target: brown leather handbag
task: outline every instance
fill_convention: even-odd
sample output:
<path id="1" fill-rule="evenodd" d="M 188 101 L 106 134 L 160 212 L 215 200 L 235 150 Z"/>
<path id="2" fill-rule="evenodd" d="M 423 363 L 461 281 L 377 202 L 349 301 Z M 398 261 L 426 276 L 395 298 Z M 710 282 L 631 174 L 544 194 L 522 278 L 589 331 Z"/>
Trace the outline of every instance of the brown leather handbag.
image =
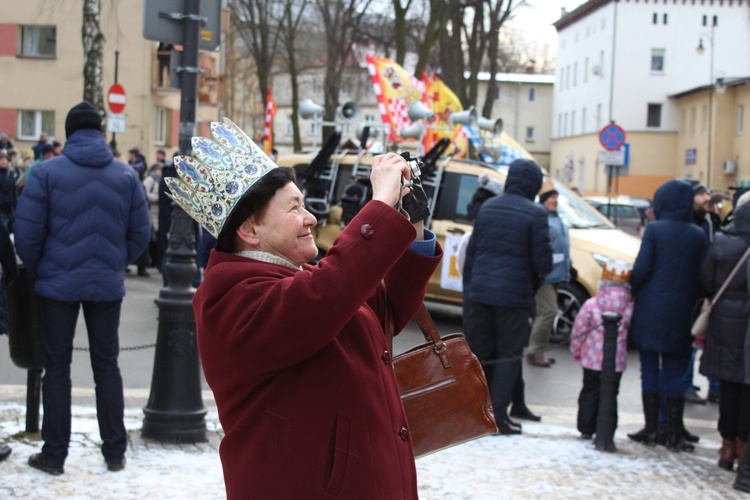
<path id="1" fill-rule="evenodd" d="M 481 364 L 471 351 L 463 334 L 455 333 L 441 338 L 426 307 L 422 304 L 415 318 L 427 341 L 394 357 L 393 362 L 411 434 L 415 457 L 421 457 L 443 449 L 498 432 L 487 384 Z M 387 306 L 385 327 L 387 339 L 392 342 L 394 325 L 392 313 Z"/>

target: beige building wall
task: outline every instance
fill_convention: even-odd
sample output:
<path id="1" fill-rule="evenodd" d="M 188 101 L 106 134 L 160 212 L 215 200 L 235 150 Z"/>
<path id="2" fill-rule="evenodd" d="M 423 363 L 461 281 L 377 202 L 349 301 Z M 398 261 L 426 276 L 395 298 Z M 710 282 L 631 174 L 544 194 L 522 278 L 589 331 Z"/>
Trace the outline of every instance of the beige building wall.
<path id="1" fill-rule="evenodd" d="M 81 37 L 82 9 L 80 3 L 44 1 L 6 0 L 3 5 L 4 14 L 0 28 L 0 103 L 0 132 L 6 132 L 17 149 L 29 151 L 39 137 L 21 137 L 19 110 L 54 111 L 54 123 L 51 140 L 66 141 L 64 125 L 68 110 L 83 99 L 83 51 Z M 107 91 L 115 81 L 115 50 L 119 51 L 118 81 L 125 89 L 127 95 L 126 114 L 126 132 L 116 136 L 117 147 L 125 157 L 128 149 L 139 146 L 149 163 L 154 162 L 156 149 L 165 148 L 169 154 L 178 147 L 180 90 L 156 87 L 156 50 L 158 43 L 142 38 L 142 1 L 124 2 L 102 2 L 101 27 L 105 37 L 103 69 L 103 89 L 106 108 Z M 220 117 L 222 102 L 220 57 L 218 53 L 201 52 L 200 65 L 208 71 L 200 79 L 201 103 L 198 107 L 199 132 L 208 130 L 208 123 Z M 53 57 L 25 57 L 20 49 L 20 33 L 24 26 L 56 26 L 56 49 Z M 157 107 L 161 107 L 162 133 L 163 141 L 157 138 L 156 121 Z M 107 133 L 107 141 L 111 140 L 113 134 Z"/>
<path id="2" fill-rule="evenodd" d="M 637 132 L 627 134 L 627 141 L 630 145 L 629 175 L 612 179 L 612 193 L 651 198 L 660 184 L 674 177 L 674 169 L 677 139 L 676 134 L 669 132 Z M 608 178 L 605 165 L 597 163 L 598 152 L 603 150 L 597 134 L 584 134 L 558 139 L 552 142 L 552 157 L 555 161 L 550 170 L 553 176 L 566 181 L 569 186 L 577 187 L 584 186 L 583 195 L 600 195 L 608 193 Z"/>
<path id="3" fill-rule="evenodd" d="M 750 133 L 747 129 L 748 125 L 747 113 L 750 108 L 750 86 L 743 84 L 726 87 L 715 94 L 711 105 L 708 89 L 703 89 L 678 98 L 679 128 L 677 146 L 677 162 L 675 172 L 676 177 L 692 177 L 709 184 L 713 190 L 727 190 L 730 186 L 747 185 L 750 181 Z M 711 150 L 710 173 L 710 181 L 709 176 L 709 145 Z M 712 109 L 710 125 L 709 123 L 709 109 Z"/>

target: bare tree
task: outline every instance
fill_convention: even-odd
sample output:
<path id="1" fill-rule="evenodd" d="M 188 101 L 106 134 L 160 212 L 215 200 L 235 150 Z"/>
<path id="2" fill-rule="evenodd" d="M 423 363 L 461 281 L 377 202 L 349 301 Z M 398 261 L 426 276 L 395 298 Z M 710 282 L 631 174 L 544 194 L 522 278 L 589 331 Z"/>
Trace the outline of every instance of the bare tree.
<path id="1" fill-rule="evenodd" d="M 82 39 L 84 58 L 83 76 L 84 78 L 83 99 L 96 107 L 102 117 L 106 116 L 103 95 L 103 48 L 105 39 L 100 26 L 101 5 L 99 0 L 83 0 L 83 6 Z"/>
<path id="2" fill-rule="evenodd" d="M 513 0 L 497 0 L 486 4 L 489 11 L 489 29 L 486 34 L 488 40 L 487 51 L 487 57 L 489 61 L 489 80 L 484 104 L 482 110 L 482 115 L 490 119 L 497 86 L 496 78 L 499 68 L 498 60 L 500 36 L 500 28 L 509 17 L 513 7 Z"/>
<path id="3" fill-rule="evenodd" d="M 446 26 L 449 20 L 455 19 L 458 14 L 463 11 L 461 0 L 429 0 L 429 15 L 422 42 L 419 46 L 417 63 L 415 69 L 415 77 L 420 78 L 423 70 L 427 68 L 433 50 L 441 37 L 445 34 Z M 459 43 L 457 50 L 461 51 L 461 46 Z"/>
<path id="4" fill-rule="evenodd" d="M 393 25 L 395 29 L 393 33 L 394 37 L 396 52 L 396 57 L 395 62 L 403 66 L 407 49 L 407 32 L 406 28 L 407 22 L 407 16 L 408 12 L 414 0 L 392 0 L 394 15 Z"/>
<path id="5" fill-rule="evenodd" d="M 234 26 L 243 41 L 254 59 L 260 97 L 263 101 L 265 110 L 266 98 L 265 92 L 270 83 L 278 43 L 279 33 L 278 27 L 283 14 L 276 1 L 272 0 L 230 0 L 229 5 L 234 18 Z"/>
<path id="6" fill-rule="evenodd" d="M 286 68 L 289 72 L 291 83 L 291 102 L 292 112 L 291 117 L 293 132 L 293 143 L 295 151 L 300 151 L 302 147 L 299 125 L 298 115 L 299 99 L 299 89 L 298 76 L 299 72 L 297 40 L 305 11 L 308 4 L 307 0 L 285 0 L 284 5 L 284 11 L 280 29 L 280 35 L 286 54 Z"/>
<path id="7" fill-rule="evenodd" d="M 359 31 L 364 16 L 372 0 L 315 0 L 325 31 L 327 52 L 326 63 L 326 71 L 324 85 L 325 107 L 325 120 L 332 121 L 335 117 L 342 81 L 341 76 L 347 66 L 354 63 L 351 58 L 355 44 L 359 41 L 364 41 Z"/>
<path id="8" fill-rule="evenodd" d="M 449 22 L 439 38 L 439 66 L 441 70 L 441 78 L 446 85 L 452 89 L 464 107 L 468 107 L 468 101 L 464 79 L 465 67 L 463 49 L 463 28 L 465 7 L 460 0 L 451 0 L 451 13 Z"/>

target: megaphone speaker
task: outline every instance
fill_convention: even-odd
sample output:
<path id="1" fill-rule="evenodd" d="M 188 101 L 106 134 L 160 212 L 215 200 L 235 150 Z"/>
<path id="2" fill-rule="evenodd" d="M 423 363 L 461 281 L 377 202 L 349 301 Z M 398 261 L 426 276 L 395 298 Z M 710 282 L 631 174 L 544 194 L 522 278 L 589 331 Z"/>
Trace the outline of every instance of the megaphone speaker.
<path id="1" fill-rule="evenodd" d="M 503 128 L 503 120 L 500 118 L 494 121 L 490 119 L 483 117 L 478 117 L 478 125 L 480 129 L 492 132 L 496 136 L 502 134 Z"/>
<path id="2" fill-rule="evenodd" d="M 362 142 L 366 142 L 367 138 L 371 138 L 376 139 L 379 135 L 379 129 L 375 127 L 373 122 L 364 121 L 357 125 L 356 132 L 356 137 Z M 369 131 L 366 138 L 364 134 L 366 128 L 370 130 Z"/>
<path id="3" fill-rule="evenodd" d="M 313 119 L 322 117 L 325 113 L 325 109 L 321 106 L 316 104 L 310 99 L 304 99 L 299 105 L 299 115 L 304 119 Z"/>
<path id="4" fill-rule="evenodd" d="M 412 138 L 419 139 L 422 135 L 424 131 L 424 126 L 421 122 L 417 122 L 402 130 L 399 135 L 403 138 Z"/>
<path id="5" fill-rule="evenodd" d="M 344 122 L 350 123 L 356 121 L 359 117 L 360 113 L 360 109 L 358 104 L 354 101 L 350 101 L 345 103 L 338 109 L 338 113 L 342 118 Z"/>
<path id="6" fill-rule="evenodd" d="M 470 108 L 464 111 L 459 112 L 455 112 L 450 115 L 450 123 L 454 125 L 457 124 L 461 124 L 468 125 L 473 127 L 476 126 L 478 119 L 478 114 L 473 105 Z"/>
<path id="7" fill-rule="evenodd" d="M 431 121 L 434 119 L 434 112 L 425 105 L 420 101 L 415 101 L 408 107 L 408 114 L 409 118 L 412 122 L 416 122 L 420 120 Z"/>

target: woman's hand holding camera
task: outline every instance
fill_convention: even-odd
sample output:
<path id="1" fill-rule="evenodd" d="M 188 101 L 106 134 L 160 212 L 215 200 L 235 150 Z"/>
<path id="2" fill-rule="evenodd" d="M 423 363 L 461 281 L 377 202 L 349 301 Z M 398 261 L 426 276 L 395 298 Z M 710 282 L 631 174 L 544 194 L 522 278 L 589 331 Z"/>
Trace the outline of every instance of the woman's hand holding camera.
<path id="1" fill-rule="evenodd" d="M 374 157 L 370 176 L 373 192 L 373 200 L 377 200 L 387 204 L 390 206 L 394 206 L 398 203 L 401 196 L 401 190 L 405 196 L 409 191 L 409 187 L 402 187 L 402 178 L 410 179 L 411 175 L 406 160 L 400 156 L 393 153 L 389 153 Z"/>

